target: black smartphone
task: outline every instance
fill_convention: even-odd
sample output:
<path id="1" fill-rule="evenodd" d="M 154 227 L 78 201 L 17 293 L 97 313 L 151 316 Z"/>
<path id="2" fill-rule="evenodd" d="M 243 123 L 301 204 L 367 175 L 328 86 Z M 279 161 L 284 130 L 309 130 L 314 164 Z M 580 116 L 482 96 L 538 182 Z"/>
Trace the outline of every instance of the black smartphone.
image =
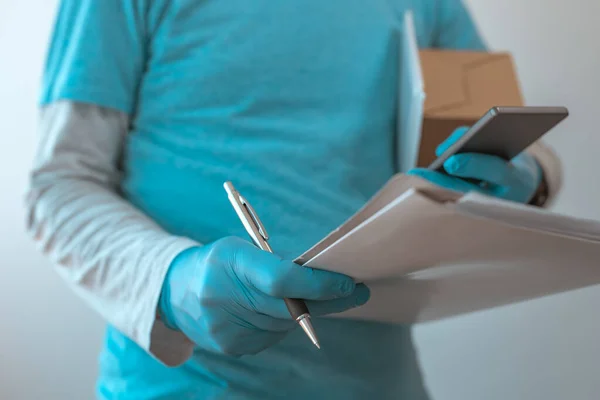
<path id="1" fill-rule="evenodd" d="M 451 146 L 430 165 L 427 169 L 443 172 L 443 163 L 454 154 L 465 153 L 478 153 L 497 156 L 505 160 L 510 161 L 528 147 L 570 115 L 566 107 L 538 107 L 526 106 L 524 107 L 495 107 L 491 109 L 460 138 L 456 143 Z"/>

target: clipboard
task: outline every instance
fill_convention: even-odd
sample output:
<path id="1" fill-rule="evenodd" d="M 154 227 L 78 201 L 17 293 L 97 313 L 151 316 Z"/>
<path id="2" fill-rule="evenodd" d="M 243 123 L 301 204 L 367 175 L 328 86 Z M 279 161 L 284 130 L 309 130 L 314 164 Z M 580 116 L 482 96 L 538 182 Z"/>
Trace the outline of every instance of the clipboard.
<path id="1" fill-rule="evenodd" d="M 404 173 L 417 166 L 419 155 L 424 112 L 425 97 L 424 81 L 420 59 L 415 26 L 412 11 L 405 12 L 402 25 L 399 56 L 399 62 L 400 66 L 398 88 L 398 112 L 396 136 L 397 150 L 397 167 L 399 172 Z"/>
<path id="2" fill-rule="evenodd" d="M 600 222 L 575 218 L 478 194 L 462 194 L 442 189 L 416 177 L 398 175 L 357 214 L 315 247 L 299 258 L 305 266 L 343 273 L 369 286 L 372 296 L 366 305 L 331 317 L 357 319 L 399 324 L 415 324 L 439 320 L 543 297 L 595 285 L 600 283 Z"/>

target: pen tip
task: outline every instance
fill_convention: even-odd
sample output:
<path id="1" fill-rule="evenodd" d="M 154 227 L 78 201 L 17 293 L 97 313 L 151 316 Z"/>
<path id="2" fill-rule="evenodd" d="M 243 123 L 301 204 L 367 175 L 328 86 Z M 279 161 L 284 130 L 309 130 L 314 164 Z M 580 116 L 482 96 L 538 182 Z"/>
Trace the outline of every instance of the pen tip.
<path id="1" fill-rule="evenodd" d="M 310 319 L 309 315 L 308 317 L 302 319 L 298 322 L 306 334 L 310 339 L 315 346 L 319 349 L 321 349 L 321 347 L 315 331 Z"/>

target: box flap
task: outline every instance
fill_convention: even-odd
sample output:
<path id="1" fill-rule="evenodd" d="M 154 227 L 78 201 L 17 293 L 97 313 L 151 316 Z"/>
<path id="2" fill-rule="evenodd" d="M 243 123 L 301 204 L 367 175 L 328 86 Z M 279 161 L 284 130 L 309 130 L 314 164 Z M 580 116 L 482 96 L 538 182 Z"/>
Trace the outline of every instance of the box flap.
<path id="1" fill-rule="evenodd" d="M 427 96 L 425 102 L 425 118 L 477 119 L 494 106 L 523 106 L 523 101 L 512 58 L 509 53 L 495 53 L 441 50 L 421 50 L 420 55 Z"/>

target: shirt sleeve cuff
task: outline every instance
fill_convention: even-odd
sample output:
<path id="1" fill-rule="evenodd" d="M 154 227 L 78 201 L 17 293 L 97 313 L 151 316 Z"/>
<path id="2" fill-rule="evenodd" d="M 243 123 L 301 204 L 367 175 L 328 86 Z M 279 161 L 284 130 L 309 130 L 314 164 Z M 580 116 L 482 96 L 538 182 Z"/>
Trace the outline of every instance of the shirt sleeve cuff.
<path id="1" fill-rule="evenodd" d="M 191 356 L 193 351 L 194 345 L 183 333 L 168 328 L 160 319 L 157 312 L 157 308 L 164 280 L 172 261 L 182 252 L 190 248 L 199 246 L 198 242 L 185 238 L 177 238 L 177 240 L 164 250 L 160 254 L 161 259 L 157 261 L 155 265 L 160 267 L 155 269 L 155 273 L 149 284 L 148 292 L 150 295 L 144 307 L 143 313 L 144 317 L 141 322 L 140 333 L 146 333 L 139 339 L 139 344 L 154 357 L 159 361 L 168 366 L 177 366 L 186 362 Z"/>
<path id="2" fill-rule="evenodd" d="M 548 144 L 538 141 L 528 148 L 528 153 L 534 157 L 540 166 L 543 172 L 543 177 L 547 186 L 547 198 L 543 205 L 544 208 L 550 208 L 554 203 L 558 194 L 562 190 L 563 184 L 563 171 L 562 164 L 556 153 Z"/>

